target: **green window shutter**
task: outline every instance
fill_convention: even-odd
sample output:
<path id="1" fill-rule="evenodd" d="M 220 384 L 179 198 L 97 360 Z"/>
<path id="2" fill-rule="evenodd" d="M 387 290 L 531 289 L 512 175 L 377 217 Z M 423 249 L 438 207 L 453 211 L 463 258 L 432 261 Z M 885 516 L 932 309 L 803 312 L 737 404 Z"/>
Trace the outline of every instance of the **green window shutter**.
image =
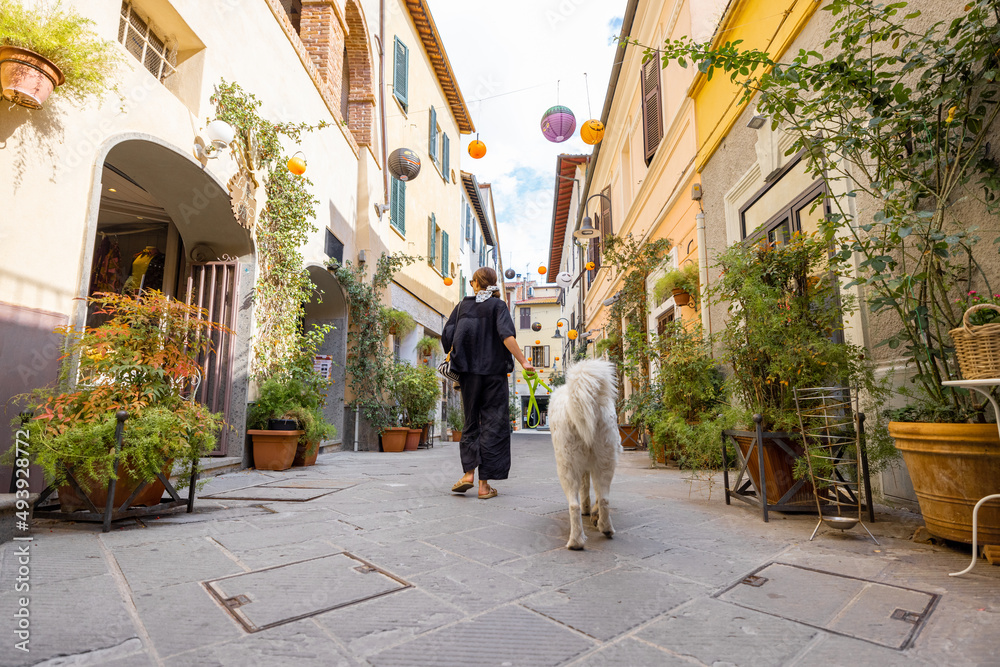
<path id="1" fill-rule="evenodd" d="M 449 237 L 448 232 L 442 231 L 442 261 L 441 272 L 443 276 L 447 277 L 449 274 Z"/>
<path id="2" fill-rule="evenodd" d="M 431 266 L 435 266 L 436 262 L 436 221 L 433 213 L 428 220 L 428 262 Z"/>
<path id="3" fill-rule="evenodd" d="M 403 234 L 405 234 L 405 192 L 406 182 L 397 179 L 392 176 L 390 188 L 390 223 Z"/>
<path id="4" fill-rule="evenodd" d="M 408 48 L 396 36 L 394 48 L 394 62 L 393 93 L 402 106 L 406 109 L 408 105 Z"/>
<path id="5" fill-rule="evenodd" d="M 433 162 L 438 162 L 438 152 L 437 145 L 438 139 L 436 115 L 436 111 L 433 105 L 430 109 L 429 120 L 429 154 Z"/>
<path id="6" fill-rule="evenodd" d="M 447 182 L 449 178 L 450 168 L 450 141 L 448 136 L 446 133 L 442 133 L 442 174 L 445 181 Z"/>

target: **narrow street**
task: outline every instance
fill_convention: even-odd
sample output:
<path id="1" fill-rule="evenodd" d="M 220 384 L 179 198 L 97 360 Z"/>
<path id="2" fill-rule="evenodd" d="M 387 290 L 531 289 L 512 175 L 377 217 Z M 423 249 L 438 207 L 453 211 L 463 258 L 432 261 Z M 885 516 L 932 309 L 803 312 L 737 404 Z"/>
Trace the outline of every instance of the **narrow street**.
<path id="1" fill-rule="evenodd" d="M 810 544 L 814 517 L 773 514 L 769 524 L 745 504 L 724 504 L 721 478 L 690 480 L 688 472 L 649 468 L 646 452 L 625 452 L 611 490 L 615 539 L 608 540 L 591 527 L 585 552 L 566 551 L 567 517 L 548 434 L 518 432 L 514 438 L 512 479 L 495 483 L 501 495 L 489 501 L 447 493 L 459 475 L 457 443 L 441 443 L 432 449 L 398 454 L 339 452 L 320 456 L 317 466 L 278 472 L 243 471 L 212 478 L 199 493 L 195 514 L 119 523 L 106 535 L 97 525 L 36 521 L 30 560 L 30 654 L 11 649 L 14 619 L 4 613 L 2 665 L 480 665 L 994 665 L 997 629 L 1000 625 L 999 570 L 981 561 L 966 577 L 948 577 L 969 563 L 966 551 L 909 541 L 919 517 L 880 508 L 879 521 L 871 526 L 880 547 L 858 529 L 841 534 L 824 528 Z M 16 542 L 2 545 L 2 580 L 13 581 L 17 573 Z M 14 610 L 13 591 L 3 591 L 0 608 Z"/>

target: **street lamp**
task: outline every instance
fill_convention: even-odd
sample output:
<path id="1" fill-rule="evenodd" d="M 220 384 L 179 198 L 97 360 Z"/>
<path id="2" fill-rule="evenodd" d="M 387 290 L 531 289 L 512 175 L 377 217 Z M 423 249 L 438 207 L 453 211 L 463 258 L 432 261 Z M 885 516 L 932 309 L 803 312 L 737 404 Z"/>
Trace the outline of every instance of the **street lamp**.
<path id="1" fill-rule="evenodd" d="M 565 337 L 561 333 L 560 329 L 561 325 L 560 326 L 559 322 L 566 322 L 567 326 L 569 326 L 569 321 L 565 318 L 559 318 L 557 321 L 557 327 L 553 336 L 551 337 L 554 339 L 562 339 Z"/>
<path id="2" fill-rule="evenodd" d="M 584 217 L 581 227 L 573 232 L 573 236 L 578 239 L 583 240 L 589 240 L 590 238 L 599 234 L 599 230 L 594 227 L 592 220 L 589 215 Z M 597 193 L 589 197 L 583 206 L 585 212 L 590 200 L 596 197 L 601 197 L 606 200 L 610 207 L 611 203 L 611 199 L 602 193 Z"/>

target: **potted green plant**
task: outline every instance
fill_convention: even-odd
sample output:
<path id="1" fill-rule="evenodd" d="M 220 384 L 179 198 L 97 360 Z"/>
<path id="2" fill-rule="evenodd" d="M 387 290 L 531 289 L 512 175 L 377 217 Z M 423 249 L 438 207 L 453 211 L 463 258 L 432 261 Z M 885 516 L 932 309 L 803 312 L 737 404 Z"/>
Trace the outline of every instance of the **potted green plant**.
<path id="1" fill-rule="evenodd" d="M 385 308 L 385 314 L 386 326 L 388 334 L 399 338 L 404 337 L 416 329 L 416 322 L 410 314 L 404 311 L 392 308 Z"/>
<path id="2" fill-rule="evenodd" d="M 672 296 L 676 305 L 681 306 L 686 306 L 690 304 L 692 308 L 697 308 L 700 285 L 700 276 L 698 263 L 694 261 L 688 261 L 682 266 L 668 271 L 655 282 L 653 292 L 656 303 L 661 303 Z"/>
<path id="3" fill-rule="evenodd" d="M 58 487 L 61 511 L 70 512 L 87 506 L 77 491 L 77 486 L 97 508 L 105 507 L 108 481 L 116 478 L 114 506 L 120 507 L 141 485 L 145 485 L 131 505 L 158 505 L 164 489 L 156 473 L 169 477 L 174 462 L 183 462 L 186 477 L 197 472 L 200 458 L 215 447 L 215 435 L 223 425 L 222 416 L 191 400 L 192 380 L 199 377 L 199 357 L 213 352 L 212 337 L 228 331 L 223 325 L 209 321 L 204 310 L 184 304 L 153 290 L 134 295 L 98 294 L 87 300 L 94 312 L 107 319 L 104 324 L 78 331 L 67 326 L 55 330 L 68 338 L 58 385 L 37 390 L 25 397 L 33 418 L 28 422 L 30 457 L 45 470 L 47 478 Z M 120 451 L 115 448 L 116 412 L 121 409 L 127 413 Z"/>
<path id="4" fill-rule="evenodd" d="M 836 243 L 833 261 L 852 268 L 853 279 L 864 288 L 871 317 L 890 333 L 876 346 L 886 346 L 905 360 L 910 382 L 898 389 L 909 405 L 893 414 L 888 429 L 904 459 L 930 533 L 970 543 L 972 506 L 982 497 L 995 491 L 1000 472 L 1000 438 L 988 414 L 988 401 L 973 392 L 943 384 L 961 378 L 950 331 L 961 327 L 963 294 L 980 290 L 991 293 L 997 277 L 991 244 L 979 244 L 979 219 L 990 221 L 993 237 L 1000 190 L 995 158 L 989 146 L 998 128 L 1000 85 L 997 69 L 995 3 L 973 2 L 954 10 L 950 21 L 930 22 L 896 2 L 890 11 L 874 11 L 865 0 L 834 0 L 823 9 L 831 13 L 831 29 L 822 53 L 803 49 L 782 63 L 765 53 L 728 44 L 713 50 L 686 38 L 657 45 L 664 62 L 689 61 L 708 74 L 720 69 L 745 91 L 743 101 L 755 100 L 757 112 L 795 138 L 787 154 L 804 153 L 809 173 L 827 184 L 829 191 L 847 195 L 825 198 L 832 210 L 824 225 Z M 985 542 L 1000 542 L 1000 508 L 986 505 L 979 516 L 980 535 Z M 859 220 L 854 202 L 864 198 L 874 203 L 874 215 Z"/>
<path id="5" fill-rule="evenodd" d="M 94 22 L 58 2 L 46 4 L 35 3 L 30 7 L 20 0 L 0 0 L 0 86 L 4 98 L 25 107 L 39 110 L 54 89 L 79 103 L 92 96 L 99 96 L 112 87 L 112 78 L 121 58 L 114 42 L 101 39 L 93 29 Z"/>
<path id="6" fill-rule="evenodd" d="M 452 435 L 452 442 L 461 442 L 462 433 L 464 426 L 464 412 L 461 405 L 452 405 L 448 407 L 447 419 Z"/>
<path id="7" fill-rule="evenodd" d="M 427 422 L 428 417 L 440 395 L 440 382 L 436 370 L 426 365 L 413 366 L 406 362 L 398 362 L 395 368 L 395 395 L 403 416 L 403 422 L 410 430 L 405 447 L 407 451 L 417 450 L 419 444 L 422 428 Z"/>
<path id="8" fill-rule="evenodd" d="M 433 356 L 438 351 L 441 349 L 439 339 L 428 335 L 425 335 L 419 339 L 416 345 L 416 350 L 418 354 L 426 360 Z"/>

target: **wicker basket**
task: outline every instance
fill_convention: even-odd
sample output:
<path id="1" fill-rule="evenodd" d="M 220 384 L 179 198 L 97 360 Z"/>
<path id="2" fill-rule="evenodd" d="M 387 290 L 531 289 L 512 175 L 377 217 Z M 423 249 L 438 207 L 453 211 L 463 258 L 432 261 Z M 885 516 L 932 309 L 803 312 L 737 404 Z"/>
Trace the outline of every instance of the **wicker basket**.
<path id="1" fill-rule="evenodd" d="M 977 326 L 969 324 L 969 318 L 972 313 L 984 309 L 992 309 L 1000 312 L 1000 307 L 992 304 L 979 304 L 968 309 L 963 316 L 963 326 L 949 331 L 954 344 L 960 368 L 964 379 L 969 380 L 992 378 L 1000 378 L 1000 322 Z"/>

